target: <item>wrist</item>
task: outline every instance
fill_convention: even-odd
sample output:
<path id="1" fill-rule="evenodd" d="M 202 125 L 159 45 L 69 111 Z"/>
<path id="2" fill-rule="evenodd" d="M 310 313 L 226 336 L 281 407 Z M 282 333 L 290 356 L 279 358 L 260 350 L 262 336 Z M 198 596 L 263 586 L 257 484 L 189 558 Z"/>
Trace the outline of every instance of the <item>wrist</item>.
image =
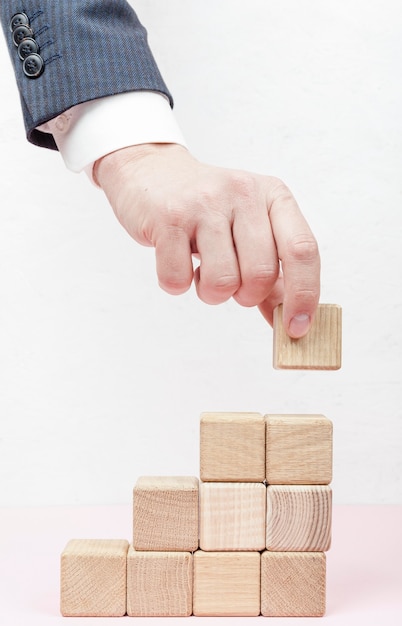
<path id="1" fill-rule="evenodd" d="M 96 184 L 102 187 L 105 180 L 111 176 L 115 177 L 129 162 L 131 167 L 149 157 L 162 156 L 184 153 L 188 154 L 188 150 L 183 145 L 174 143 L 145 143 L 142 144 L 125 147 L 107 154 L 96 160 L 93 167 L 93 178 Z"/>

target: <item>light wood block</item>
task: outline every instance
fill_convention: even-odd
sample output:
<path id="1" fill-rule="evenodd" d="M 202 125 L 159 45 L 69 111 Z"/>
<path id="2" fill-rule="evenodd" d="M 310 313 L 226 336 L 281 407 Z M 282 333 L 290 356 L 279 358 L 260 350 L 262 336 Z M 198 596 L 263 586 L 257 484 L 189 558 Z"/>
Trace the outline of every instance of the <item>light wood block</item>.
<path id="1" fill-rule="evenodd" d="M 260 612 L 260 552 L 209 552 L 197 551 L 194 555 L 194 579 L 193 612 L 194 616 L 226 616 L 230 617 L 237 616 L 258 616 Z"/>
<path id="2" fill-rule="evenodd" d="M 126 540 L 78 539 L 74 539 L 68 543 L 61 556 L 61 589 L 60 608 L 63 616 L 78 617 L 120 617 L 126 614 L 126 569 L 127 553 L 129 545 Z"/>
<path id="3" fill-rule="evenodd" d="M 193 565 L 192 554 L 188 552 L 137 552 L 130 546 L 127 559 L 127 612 L 129 616 L 136 616 L 185 617 L 192 615 L 192 603 Z"/>
<path id="4" fill-rule="evenodd" d="M 140 477 L 135 485 L 133 495 L 133 546 L 135 550 L 156 551 L 173 551 L 192 552 L 198 548 L 199 480 L 194 477 Z"/>
<path id="5" fill-rule="evenodd" d="M 258 413 L 202 413 L 200 421 L 200 477 L 202 481 L 233 482 L 262 482 L 265 477 L 265 428 L 263 416 Z"/>
<path id="6" fill-rule="evenodd" d="M 201 483 L 200 488 L 200 549 L 207 551 L 260 551 L 265 548 L 266 488 L 262 483 Z"/>
<path id="7" fill-rule="evenodd" d="M 317 484 L 325 485 L 330 483 L 332 479 L 332 422 L 323 415 L 296 415 L 266 415 L 266 479 L 269 484 L 285 484 L 289 485 L 298 484 L 304 485 Z"/>
<path id="8" fill-rule="evenodd" d="M 307 335 L 298 339 L 293 339 L 288 336 L 283 326 L 282 317 L 283 306 L 279 305 L 274 311 L 273 322 L 273 366 L 277 369 L 335 370 L 341 368 L 342 336 L 342 310 L 340 306 L 333 304 L 319 304 L 313 323 Z"/>
<path id="9" fill-rule="evenodd" d="M 332 501 L 332 491 L 329 486 L 313 485 L 309 486 L 295 485 L 291 486 L 285 485 L 270 485 L 267 489 L 267 507 L 266 544 L 267 550 L 279 552 L 289 551 L 322 552 L 329 550 L 331 542 Z"/>
<path id="10" fill-rule="evenodd" d="M 316 552 L 266 552 L 261 554 L 261 612 L 264 617 L 319 617 L 325 615 L 326 605 L 326 559 L 324 553 Z"/>

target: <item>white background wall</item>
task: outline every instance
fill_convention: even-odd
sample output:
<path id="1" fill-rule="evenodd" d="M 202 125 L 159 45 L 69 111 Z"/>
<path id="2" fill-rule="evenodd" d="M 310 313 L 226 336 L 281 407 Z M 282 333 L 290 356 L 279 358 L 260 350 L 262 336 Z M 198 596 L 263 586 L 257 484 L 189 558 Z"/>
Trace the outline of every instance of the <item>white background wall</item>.
<path id="1" fill-rule="evenodd" d="M 101 193 L 82 177 L 67 172 L 57 154 L 34 148 L 25 142 L 17 93 L 4 42 L 0 41 L 1 126 L 0 131 L 1 205 L 0 224 L 0 505 L 130 502 L 133 483 L 140 474 L 198 474 L 198 416 L 204 410 L 323 413 L 334 421 L 334 496 L 338 503 L 402 503 L 402 395 L 401 182 L 402 94 L 401 87 L 402 13 L 399 0 L 303 0 L 168 0 L 132 0 L 141 19 L 148 29 L 151 45 L 176 102 L 176 114 L 193 154 L 208 162 L 274 174 L 284 179 L 294 192 L 320 243 L 322 258 L 322 300 L 344 306 L 344 361 L 340 372 L 276 372 L 271 367 L 272 332 L 256 310 L 243 309 L 232 302 L 213 308 L 198 301 L 193 290 L 178 299 L 165 294 L 157 287 L 152 250 L 139 248 L 121 229 Z"/>

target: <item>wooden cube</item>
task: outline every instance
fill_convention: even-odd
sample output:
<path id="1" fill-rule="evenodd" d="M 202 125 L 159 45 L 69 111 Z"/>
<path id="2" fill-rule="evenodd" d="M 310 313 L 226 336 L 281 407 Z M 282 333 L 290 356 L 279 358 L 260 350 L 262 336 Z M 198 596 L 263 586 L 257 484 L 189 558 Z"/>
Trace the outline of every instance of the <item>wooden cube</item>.
<path id="1" fill-rule="evenodd" d="M 200 550 L 194 554 L 194 576 L 193 615 L 198 616 L 258 616 L 260 612 L 260 552 L 204 552 Z"/>
<path id="2" fill-rule="evenodd" d="M 137 552 L 130 546 L 127 559 L 127 612 L 129 616 L 140 616 L 183 617 L 192 615 L 192 591 L 193 569 L 192 553 L 186 552 Z"/>
<path id="3" fill-rule="evenodd" d="M 332 491 L 329 486 L 313 485 L 309 486 L 295 485 L 270 485 L 267 489 L 267 509 L 266 542 L 267 550 L 281 552 L 285 551 L 324 552 L 329 550 L 331 541 L 332 500 Z"/>
<path id="4" fill-rule="evenodd" d="M 269 484 L 285 484 L 289 485 L 298 484 L 304 485 L 317 484 L 329 484 L 332 479 L 332 422 L 323 415 L 266 415 L 266 479 Z"/>
<path id="5" fill-rule="evenodd" d="M 202 481 L 233 482 L 262 482 L 265 477 L 265 428 L 263 416 L 258 413 L 202 413 L 200 423 L 200 477 Z"/>
<path id="6" fill-rule="evenodd" d="M 201 483 L 200 488 L 200 549 L 207 551 L 254 551 L 259 551 L 265 549 L 265 523 L 266 501 L 266 487 L 261 483 Z"/>
<path id="7" fill-rule="evenodd" d="M 264 617 L 319 617 L 325 615 L 326 603 L 326 559 L 324 553 L 316 552 L 270 552 L 264 551 L 261 556 L 261 612 Z"/>
<path id="8" fill-rule="evenodd" d="M 63 616 L 78 617 L 120 617 L 126 614 L 126 568 L 127 554 L 129 543 L 125 540 L 79 539 L 74 539 L 68 543 L 61 556 L 61 612 Z"/>
<path id="9" fill-rule="evenodd" d="M 279 305 L 274 311 L 273 320 L 273 366 L 277 369 L 336 370 L 341 367 L 342 335 L 342 310 L 340 306 L 332 304 L 320 304 L 317 309 L 315 317 L 309 332 L 304 337 L 297 339 L 290 338 L 284 329 L 282 318 L 283 305 Z"/>
<path id="10" fill-rule="evenodd" d="M 140 477 L 134 487 L 133 500 L 133 546 L 135 550 L 156 551 L 173 551 L 192 552 L 198 548 L 198 540 L 199 482 L 197 478 L 191 477 Z"/>

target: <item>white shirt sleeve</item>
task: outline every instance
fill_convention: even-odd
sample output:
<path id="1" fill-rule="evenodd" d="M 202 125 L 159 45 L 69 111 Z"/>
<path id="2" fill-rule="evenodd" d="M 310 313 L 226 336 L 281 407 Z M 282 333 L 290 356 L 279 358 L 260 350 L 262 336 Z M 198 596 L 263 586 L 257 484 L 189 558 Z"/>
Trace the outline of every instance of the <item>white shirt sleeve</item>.
<path id="1" fill-rule="evenodd" d="M 39 129 L 52 134 L 67 168 L 74 172 L 85 171 L 94 183 L 92 172 L 95 161 L 105 155 L 125 147 L 147 143 L 174 143 L 186 145 L 169 103 L 165 96 L 157 92 L 143 91 L 134 91 L 101 98 L 77 105 L 39 127 Z"/>

